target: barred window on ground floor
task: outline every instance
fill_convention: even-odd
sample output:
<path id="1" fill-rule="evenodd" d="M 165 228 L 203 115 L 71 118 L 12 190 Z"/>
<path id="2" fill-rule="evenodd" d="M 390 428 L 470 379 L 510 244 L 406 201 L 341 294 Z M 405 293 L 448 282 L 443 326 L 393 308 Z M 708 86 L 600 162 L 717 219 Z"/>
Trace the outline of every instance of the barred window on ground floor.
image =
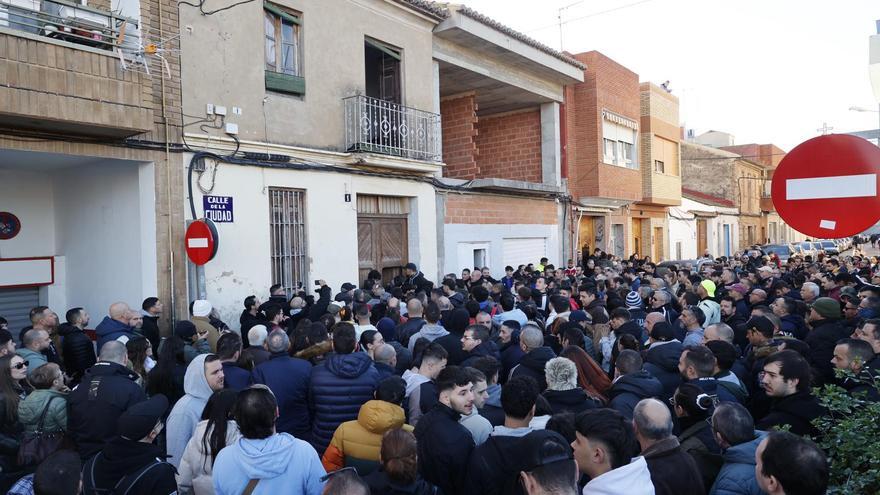
<path id="1" fill-rule="evenodd" d="M 308 277 L 308 254 L 306 232 L 305 191 L 301 190 L 282 188 L 269 188 L 270 208 L 270 240 L 271 252 L 272 284 L 281 284 L 289 296 L 300 288 L 305 287 Z"/>

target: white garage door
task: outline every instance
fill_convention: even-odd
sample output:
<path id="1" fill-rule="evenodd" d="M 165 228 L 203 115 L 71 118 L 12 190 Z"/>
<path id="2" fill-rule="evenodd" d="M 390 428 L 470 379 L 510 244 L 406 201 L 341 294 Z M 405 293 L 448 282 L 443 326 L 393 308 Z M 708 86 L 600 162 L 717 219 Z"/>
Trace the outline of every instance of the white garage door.
<path id="1" fill-rule="evenodd" d="M 532 263 L 537 265 L 542 257 L 547 257 L 546 238 L 541 237 L 535 238 L 507 238 L 503 239 L 503 261 L 505 266 L 509 265 L 516 269 L 518 265 Z"/>
<path id="2" fill-rule="evenodd" d="M 29 314 L 31 309 L 39 305 L 39 289 L 35 287 L 30 288 L 0 289 L 0 316 L 3 316 L 8 322 L 8 328 L 17 342 L 20 330 L 30 325 Z"/>

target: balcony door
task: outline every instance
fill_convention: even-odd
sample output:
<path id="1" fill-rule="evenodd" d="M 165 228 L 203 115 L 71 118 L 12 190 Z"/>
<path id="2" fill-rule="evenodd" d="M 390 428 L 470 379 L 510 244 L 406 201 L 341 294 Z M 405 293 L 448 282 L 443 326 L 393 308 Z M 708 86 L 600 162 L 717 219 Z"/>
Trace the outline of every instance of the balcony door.
<path id="1" fill-rule="evenodd" d="M 401 50 L 376 40 L 368 38 L 365 41 L 365 92 L 367 96 L 399 105 L 402 103 L 401 76 Z"/>

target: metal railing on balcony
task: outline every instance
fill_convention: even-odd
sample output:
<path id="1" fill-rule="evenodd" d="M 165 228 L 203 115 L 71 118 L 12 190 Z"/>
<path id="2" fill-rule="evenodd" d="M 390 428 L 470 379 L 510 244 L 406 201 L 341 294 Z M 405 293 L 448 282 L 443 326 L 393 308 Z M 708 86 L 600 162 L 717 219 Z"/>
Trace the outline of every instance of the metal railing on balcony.
<path id="1" fill-rule="evenodd" d="M 139 44 L 139 29 L 136 21 L 119 15 L 64 0 L 0 0 L 0 27 L 6 28 L 93 47 L 110 51 L 120 48 L 137 48 Z"/>
<path id="2" fill-rule="evenodd" d="M 391 102 L 361 95 L 344 98 L 346 149 L 350 151 L 367 152 L 398 156 L 410 159 L 441 162 L 441 115 L 404 106 Z"/>

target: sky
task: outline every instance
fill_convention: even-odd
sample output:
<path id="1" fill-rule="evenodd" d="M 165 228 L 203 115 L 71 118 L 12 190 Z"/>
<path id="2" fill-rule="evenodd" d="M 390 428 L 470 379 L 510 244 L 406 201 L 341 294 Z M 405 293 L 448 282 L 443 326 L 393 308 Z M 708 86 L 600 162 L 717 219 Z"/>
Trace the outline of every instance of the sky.
<path id="1" fill-rule="evenodd" d="M 824 123 L 835 133 L 878 128 L 880 116 L 868 75 L 868 38 L 876 32 L 875 20 L 880 20 L 880 0 L 541 0 L 460 0 L 465 4 L 555 49 L 560 49 L 559 10 L 563 7 L 563 49 L 572 53 L 597 50 L 639 74 L 641 81 L 670 82 L 669 87 L 680 98 L 682 124 L 698 134 L 712 129 L 734 134 L 736 144 L 773 143 L 788 151 L 799 143 L 821 134 Z M 871 108 L 873 112 L 849 111 L 852 106 Z"/>

